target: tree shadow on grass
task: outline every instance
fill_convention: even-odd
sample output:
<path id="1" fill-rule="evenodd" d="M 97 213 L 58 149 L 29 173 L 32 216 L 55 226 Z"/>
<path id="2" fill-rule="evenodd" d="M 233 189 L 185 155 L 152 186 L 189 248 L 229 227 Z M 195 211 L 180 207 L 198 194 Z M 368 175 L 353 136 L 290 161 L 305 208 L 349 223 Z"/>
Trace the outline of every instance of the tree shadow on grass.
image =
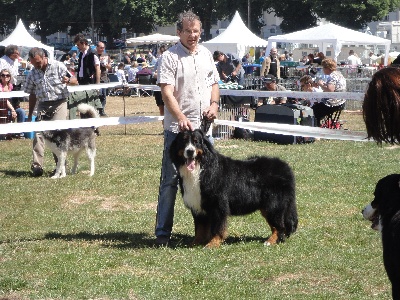
<path id="1" fill-rule="evenodd" d="M 123 249 L 128 249 L 151 248 L 156 247 L 155 242 L 155 237 L 151 236 L 147 233 L 136 233 L 120 232 L 100 233 L 98 234 L 86 232 L 81 232 L 74 234 L 63 234 L 55 232 L 50 232 L 45 235 L 45 239 L 51 240 L 56 239 L 67 241 L 79 240 L 92 241 L 96 241 L 104 247 Z M 173 234 L 173 235 L 168 246 L 170 248 L 189 248 L 194 237 L 190 235 L 182 234 Z M 243 243 L 246 242 L 258 242 L 263 243 L 264 239 L 265 238 L 253 236 L 243 236 L 239 237 L 229 237 L 225 240 L 224 244 L 230 245 Z"/>

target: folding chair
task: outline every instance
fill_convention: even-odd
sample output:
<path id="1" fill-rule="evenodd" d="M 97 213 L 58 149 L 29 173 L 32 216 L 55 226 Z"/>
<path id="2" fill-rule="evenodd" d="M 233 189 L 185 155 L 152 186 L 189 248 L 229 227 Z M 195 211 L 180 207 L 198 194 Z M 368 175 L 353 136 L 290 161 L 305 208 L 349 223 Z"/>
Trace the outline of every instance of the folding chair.
<path id="1" fill-rule="evenodd" d="M 138 74 L 138 84 L 147 85 L 151 85 L 152 83 L 152 75 L 144 75 Z M 153 91 L 151 90 L 147 90 L 140 88 L 139 87 L 141 96 L 151 96 L 153 95 Z"/>
<path id="2" fill-rule="evenodd" d="M 321 122 L 321 127 L 323 128 L 336 129 L 340 129 L 342 128 L 342 124 L 340 122 L 339 118 L 344 108 L 345 103 L 341 105 L 332 107 L 332 109 L 331 113 L 324 117 L 324 118 Z"/>
<path id="3" fill-rule="evenodd" d="M 110 82 L 119 82 L 118 77 L 116 74 L 108 74 L 109 83 Z M 109 89 L 109 93 L 107 93 L 111 96 L 116 96 L 118 92 L 118 88 L 111 88 L 113 89 Z"/>

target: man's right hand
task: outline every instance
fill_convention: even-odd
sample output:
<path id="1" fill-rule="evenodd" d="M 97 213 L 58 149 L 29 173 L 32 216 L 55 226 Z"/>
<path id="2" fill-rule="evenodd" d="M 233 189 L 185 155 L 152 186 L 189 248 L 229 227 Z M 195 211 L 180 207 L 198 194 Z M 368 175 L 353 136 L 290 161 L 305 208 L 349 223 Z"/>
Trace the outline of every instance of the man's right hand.
<path id="1" fill-rule="evenodd" d="M 178 120 L 178 125 L 179 131 L 182 131 L 189 130 L 193 131 L 194 129 L 190 121 L 185 117 L 183 118 Z"/>

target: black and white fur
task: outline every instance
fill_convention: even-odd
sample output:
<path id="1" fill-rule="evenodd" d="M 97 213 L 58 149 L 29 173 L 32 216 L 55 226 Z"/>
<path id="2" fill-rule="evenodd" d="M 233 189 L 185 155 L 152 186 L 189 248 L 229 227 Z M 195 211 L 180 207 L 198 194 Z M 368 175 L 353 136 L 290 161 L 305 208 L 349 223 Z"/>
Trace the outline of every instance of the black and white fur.
<path id="1" fill-rule="evenodd" d="M 298 219 L 295 198 L 295 178 L 290 166 L 285 162 L 277 158 L 263 157 L 255 157 L 244 160 L 235 160 L 218 153 L 201 130 L 180 132 L 171 146 L 170 153 L 171 158 L 180 175 L 181 190 L 186 207 L 190 209 L 194 218 L 195 234 L 193 245 L 206 245 L 206 247 L 218 247 L 226 237 L 227 217 L 231 215 L 245 215 L 259 210 L 271 228 L 272 234 L 263 244 L 268 245 L 282 242 L 297 230 Z"/>
<path id="2" fill-rule="evenodd" d="M 51 178 L 61 178 L 66 176 L 66 169 L 65 164 L 67 156 L 67 153 L 72 153 L 74 157 L 74 164 L 72 170 L 72 174 L 76 173 L 78 165 L 78 159 L 82 152 L 85 150 L 90 161 L 90 176 L 94 176 L 95 166 L 96 146 L 95 142 L 96 132 L 94 127 L 89 127 L 87 128 L 79 128 L 45 131 L 42 132 L 46 144 L 57 158 L 57 163 L 55 173 Z M 94 107 L 87 104 L 79 104 L 77 108 L 82 118 L 97 118 L 100 116 Z"/>
<path id="3" fill-rule="evenodd" d="M 375 188 L 373 201 L 363 209 L 362 214 L 365 219 L 372 221 L 372 228 L 381 232 L 383 249 L 383 259 L 385 268 L 390 281 L 392 285 L 392 298 L 396 300 L 400 300 L 400 174 L 391 174 L 379 180 Z"/>

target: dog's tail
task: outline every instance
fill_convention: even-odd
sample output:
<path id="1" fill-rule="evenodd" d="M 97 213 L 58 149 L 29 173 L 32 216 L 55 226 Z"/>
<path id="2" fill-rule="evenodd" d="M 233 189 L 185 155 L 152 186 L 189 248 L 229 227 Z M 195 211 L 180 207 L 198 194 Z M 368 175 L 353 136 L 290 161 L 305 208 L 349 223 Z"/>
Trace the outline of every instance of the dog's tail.
<path id="1" fill-rule="evenodd" d="M 288 207 L 286 208 L 285 217 L 284 215 L 285 233 L 287 237 L 288 237 L 297 230 L 298 222 L 297 208 L 296 206 L 295 197 L 293 194 L 293 199 L 288 203 Z"/>
<path id="2" fill-rule="evenodd" d="M 77 110 L 79 111 L 81 119 L 94 118 L 98 118 L 100 117 L 98 112 L 93 106 L 83 103 L 82 103 L 77 106 Z M 94 129 L 95 134 L 98 136 L 100 136 L 100 132 L 98 127 L 93 127 Z"/>
<path id="3" fill-rule="evenodd" d="M 77 110 L 79 111 L 81 119 L 92 118 L 98 118 L 100 117 L 98 111 L 92 106 L 84 103 L 77 105 Z"/>

